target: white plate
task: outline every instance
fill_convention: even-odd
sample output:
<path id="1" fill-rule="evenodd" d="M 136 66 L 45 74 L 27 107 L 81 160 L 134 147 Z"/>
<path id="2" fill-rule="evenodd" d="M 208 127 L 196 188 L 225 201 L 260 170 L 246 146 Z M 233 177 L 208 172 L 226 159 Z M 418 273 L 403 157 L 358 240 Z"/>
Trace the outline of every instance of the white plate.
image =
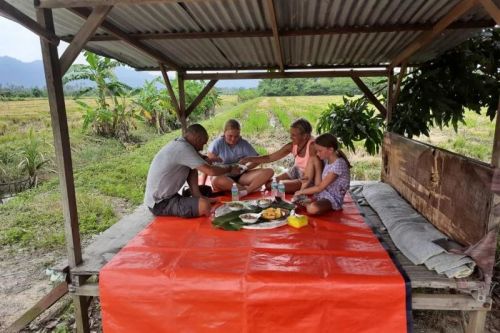
<path id="1" fill-rule="evenodd" d="M 242 228 L 245 229 L 261 230 L 278 228 L 287 224 L 287 219 L 285 218 L 286 219 L 275 220 L 268 222 L 259 223 L 255 224 L 243 225 Z"/>

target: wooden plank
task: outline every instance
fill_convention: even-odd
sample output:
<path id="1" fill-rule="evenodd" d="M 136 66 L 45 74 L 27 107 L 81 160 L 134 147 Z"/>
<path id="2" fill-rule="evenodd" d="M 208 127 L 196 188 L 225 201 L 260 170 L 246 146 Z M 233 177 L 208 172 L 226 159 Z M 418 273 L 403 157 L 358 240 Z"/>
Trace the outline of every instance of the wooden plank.
<path id="1" fill-rule="evenodd" d="M 41 299 L 10 326 L 7 328 L 6 332 L 18 332 L 23 329 L 36 318 L 47 309 L 51 307 L 55 303 L 68 292 L 68 285 L 65 281 L 58 284 L 46 295 Z"/>
<path id="2" fill-rule="evenodd" d="M 94 34 L 97 29 L 104 20 L 112 7 L 110 6 L 99 6 L 94 8 L 92 12 L 84 24 L 80 29 L 71 43 L 65 51 L 60 60 L 61 64 L 61 72 L 64 75 L 78 55 L 87 42 Z"/>
<path id="3" fill-rule="evenodd" d="M 496 4 L 491 0 L 479 0 L 482 5 L 486 10 L 491 17 L 495 20 L 497 25 L 500 25 L 500 8 L 498 8 Z"/>
<path id="4" fill-rule="evenodd" d="M 271 22 L 272 32 L 273 32 L 274 48 L 276 61 L 279 67 L 282 72 L 284 71 L 284 65 L 283 54 L 281 45 L 280 41 L 278 25 L 276 15 L 276 11 L 273 0 L 267 0 L 269 18 Z"/>
<path id="5" fill-rule="evenodd" d="M 75 268 L 82 260 L 79 227 L 73 174 L 70 143 L 64 97 L 62 79 L 62 75 L 58 55 L 57 46 L 54 45 L 41 38 L 41 45 L 50 110 L 52 128 L 53 132 L 55 152 L 57 163 L 62 201 L 64 220 L 66 247 L 70 266 Z M 45 9 L 37 9 L 37 20 L 42 27 L 54 34 L 54 25 L 51 10 Z"/>
<path id="6" fill-rule="evenodd" d="M 192 102 L 186 110 L 186 117 L 188 117 L 194 110 L 213 87 L 217 82 L 217 80 L 211 80 L 198 95 Z"/>
<path id="7" fill-rule="evenodd" d="M 393 99 L 394 93 L 394 76 L 393 69 L 389 70 L 388 80 L 387 93 L 387 97 L 386 104 L 387 102 L 386 108 L 387 106 L 386 124 L 389 124 L 391 120 L 395 107 L 393 104 L 394 98 Z"/>
<path id="8" fill-rule="evenodd" d="M 477 5 L 477 0 L 462 0 L 447 14 L 437 22 L 431 30 L 422 34 L 414 41 L 410 44 L 397 56 L 393 60 L 390 65 L 391 69 L 403 63 L 408 61 L 408 59 L 418 51 L 429 44 L 447 28 L 451 23 Z"/>
<path id="9" fill-rule="evenodd" d="M 489 187 L 493 174 L 493 168 L 487 164 L 391 133 L 385 133 L 383 151 L 385 157 L 383 163 L 383 180 L 393 186 L 411 205 L 434 225 L 452 239 L 464 245 L 471 245 L 476 243 L 486 234 L 490 211 L 490 204 L 491 192 Z"/>
<path id="10" fill-rule="evenodd" d="M 28 16 L 23 13 L 13 6 L 8 3 L 4 0 L 0 0 L 0 14 L 2 14 L 6 17 L 16 22 L 39 36 L 49 42 L 55 45 L 59 44 L 60 40 L 55 34 L 45 29 L 39 24 Z"/>
<path id="11" fill-rule="evenodd" d="M 188 74 L 183 75 L 185 80 L 227 80 L 250 79 L 295 78 L 309 78 L 332 77 L 379 77 L 387 75 L 387 71 L 383 69 L 371 70 L 362 70 L 346 69 L 342 70 L 336 69 L 324 71 L 293 72 L 295 71 L 277 72 L 267 72 L 245 73 L 234 73 Z"/>
<path id="12" fill-rule="evenodd" d="M 159 62 L 164 64 L 175 70 L 180 70 L 180 66 L 173 61 L 162 53 L 155 49 L 143 43 L 136 39 L 131 37 L 125 32 L 113 24 L 105 20 L 101 23 L 101 27 L 117 37 L 124 42 L 135 48 L 140 51 L 146 54 Z M 87 8 L 72 8 L 71 11 L 77 15 L 85 19 L 89 18 L 90 12 Z"/>
<path id="13" fill-rule="evenodd" d="M 166 70 L 163 64 L 160 64 L 160 69 L 170 97 L 176 113 L 178 118 L 179 120 L 180 118 L 180 108 L 176 96 L 174 92 Z"/>
<path id="14" fill-rule="evenodd" d="M 106 5 L 138 4 L 155 3 L 161 2 L 164 3 L 174 3 L 178 0 L 37 0 L 34 5 L 39 8 L 62 8 L 85 7 L 92 7 Z M 186 1 L 191 1 L 189 0 L 183 0 Z"/>
<path id="15" fill-rule="evenodd" d="M 70 286 L 70 293 L 76 295 L 82 296 L 86 296 L 99 297 L 99 284 L 97 283 L 84 283 L 83 285 L 79 286 Z"/>
<path id="16" fill-rule="evenodd" d="M 443 310 L 447 311 L 454 310 L 460 310 L 464 311 L 479 310 L 485 311 L 492 307 L 490 303 L 477 302 L 470 295 L 452 294 L 430 294 L 412 293 L 412 309 L 419 310 Z"/>
<path id="17" fill-rule="evenodd" d="M 95 240 L 84 250 L 82 264 L 76 267 L 71 269 L 71 276 L 77 275 L 80 276 L 98 275 L 101 268 L 134 237 L 148 225 L 153 220 L 153 216 L 147 207 L 141 205 L 131 214 L 124 217 L 101 234 L 97 236 Z M 67 266 L 67 262 L 58 264 L 58 269 L 63 269 Z"/>
<path id="18" fill-rule="evenodd" d="M 387 113 L 386 109 L 378 99 L 370 90 L 359 77 L 353 76 L 351 77 L 354 82 L 355 82 L 359 89 L 363 92 L 365 96 L 379 111 L 384 118 L 386 118 Z"/>
<path id="19" fill-rule="evenodd" d="M 417 24 L 391 24 L 368 26 L 354 26 L 302 29 L 278 30 L 278 35 L 282 37 L 312 36 L 353 34 L 376 33 L 412 31 L 416 32 L 421 31 L 428 31 L 432 30 L 433 25 L 429 24 L 415 23 Z M 196 31 L 190 32 L 160 32 L 128 33 L 129 36 L 138 40 L 166 40 L 189 39 L 216 39 L 266 37 L 273 37 L 273 30 L 249 30 L 247 31 L 204 31 L 200 32 Z M 460 21 L 452 23 L 446 30 L 481 28 L 492 27 L 496 24 L 494 20 L 477 20 L 464 22 Z M 108 41 L 119 40 L 116 36 L 110 35 L 99 35 L 91 38 L 90 41 Z"/>

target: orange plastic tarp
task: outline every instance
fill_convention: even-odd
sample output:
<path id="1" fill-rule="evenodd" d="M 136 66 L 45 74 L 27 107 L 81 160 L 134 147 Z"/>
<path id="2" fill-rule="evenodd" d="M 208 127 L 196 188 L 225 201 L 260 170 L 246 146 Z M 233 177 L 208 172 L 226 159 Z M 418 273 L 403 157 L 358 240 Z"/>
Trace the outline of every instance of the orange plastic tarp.
<path id="1" fill-rule="evenodd" d="M 273 332 L 407 332 L 407 314 L 405 281 L 376 237 L 367 225 L 350 197 L 346 197 L 345 210 L 318 217 L 309 217 L 309 226 L 297 230 L 288 226 L 270 230 L 254 230 L 226 231 L 213 228 L 208 218 L 185 219 L 173 217 L 158 217 L 114 257 L 100 272 L 100 292 L 104 332 Z"/>

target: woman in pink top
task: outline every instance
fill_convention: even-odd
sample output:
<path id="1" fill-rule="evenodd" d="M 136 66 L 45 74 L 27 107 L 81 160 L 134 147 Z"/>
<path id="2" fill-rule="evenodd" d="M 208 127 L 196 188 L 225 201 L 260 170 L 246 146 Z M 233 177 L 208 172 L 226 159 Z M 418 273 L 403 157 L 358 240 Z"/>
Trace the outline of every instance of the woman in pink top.
<path id="1" fill-rule="evenodd" d="M 312 126 L 307 120 L 300 118 L 292 123 L 290 129 L 290 137 L 291 141 L 275 152 L 267 155 L 243 158 L 240 163 L 245 164 L 250 162 L 260 164 L 273 162 L 283 158 L 290 154 L 294 155 L 295 161 L 293 167 L 275 178 L 285 184 L 286 193 L 292 193 L 306 187 L 310 182 L 314 183 L 313 175 L 314 171 L 313 163 L 309 163 L 310 158 L 317 159 L 315 148 L 313 143 L 314 139 L 312 136 Z M 268 188 L 270 183 L 266 184 Z M 308 179 L 311 181 L 303 181 Z"/>

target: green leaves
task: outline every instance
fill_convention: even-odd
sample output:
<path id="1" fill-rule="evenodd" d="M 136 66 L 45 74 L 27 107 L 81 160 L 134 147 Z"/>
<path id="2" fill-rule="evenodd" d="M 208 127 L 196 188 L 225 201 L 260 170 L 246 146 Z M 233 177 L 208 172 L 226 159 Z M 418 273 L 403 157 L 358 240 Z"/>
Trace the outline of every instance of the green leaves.
<path id="1" fill-rule="evenodd" d="M 363 98 L 356 99 L 343 97 L 344 104 L 330 104 L 327 109 L 320 116 L 318 120 L 317 127 L 318 133 L 331 133 L 337 137 L 342 144 L 350 150 L 355 151 L 354 141 L 364 141 L 364 145 L 368 153 L 372 155 L 378 153 L 383 139 L 383 127 L 384 129 L 383 119 L 375 114 L 374 110 L 368 108 L 368 102 Z"/>
<path id="2" fill-rule="evenodd" d="M 482 108 L 488 109 L 486 113 L 493 121 L 498 104 L 500 85 L 500 29 L 486 29 L 482 34 L 447 52 L 441 56 L 422 65 L 412 72 L 404 79 L 398 102 L 389 125 L 390 130 L 408 137 L 423 135 L 429 136 L 429 129 L 434 126 L 442 127 L 451 125 L 456 132 L 459 123 L 463 123 L 465 110 L 469 109 L 479 114 Z"/>

